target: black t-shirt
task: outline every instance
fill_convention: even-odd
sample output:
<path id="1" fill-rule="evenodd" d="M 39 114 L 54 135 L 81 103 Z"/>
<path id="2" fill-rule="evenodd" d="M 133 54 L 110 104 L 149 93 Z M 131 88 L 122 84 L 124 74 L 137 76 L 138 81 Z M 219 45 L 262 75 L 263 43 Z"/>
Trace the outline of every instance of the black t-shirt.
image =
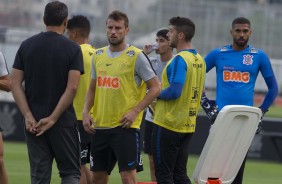
<path id="1" fill-rule="evenodd" d="M 66 88 L 68 79 L 68 74 L 70 70 L 77 70 L 84 74 L 83 59 L 80 46 L 62 35 L 52 32 L 42 32 L 26 40 L 22 43 L 16 55 L 13 68 L 23 70 L 24 74 L 24 82 L 25 92 L 29 106 L 36 120 L 38 121 L 43 118 L 48 117 L 53 111 L 58 103 Z M 66 127 L 73 126 L 76 122 L 76 118 L 73 107 L 71 104 L 61 116 L 55 126 Z"/>

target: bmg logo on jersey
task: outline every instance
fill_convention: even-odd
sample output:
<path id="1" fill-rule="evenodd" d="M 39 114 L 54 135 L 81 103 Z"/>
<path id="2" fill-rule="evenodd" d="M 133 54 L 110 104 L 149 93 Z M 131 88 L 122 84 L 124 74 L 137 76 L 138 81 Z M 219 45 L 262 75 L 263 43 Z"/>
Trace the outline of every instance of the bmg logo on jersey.
<path id="1" fill-rule="evenodd" d="M 224 70 L 223 73 L 223 81 L 228 82 L 239 82 L 248 83 L 250 79 L 250 73 L 248 72 L 234 71 Z"/>
<path id="2" fill-rule="evenodd" d="M 101 88 L 106 88 L 119 89 L 120 87 L 120 81 L 118 77 L 104 76 L 98 76 L 98 87 Z"/>

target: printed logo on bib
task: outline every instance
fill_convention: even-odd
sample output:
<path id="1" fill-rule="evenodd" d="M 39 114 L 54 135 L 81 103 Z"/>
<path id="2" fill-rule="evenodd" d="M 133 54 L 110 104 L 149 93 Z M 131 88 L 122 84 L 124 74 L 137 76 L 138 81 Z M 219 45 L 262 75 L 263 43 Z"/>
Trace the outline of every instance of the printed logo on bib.
<path id="1" fill-rule="evenodd" d="M 127 52 L 127 55 L 132 57 L 133 55 L 134 57 L 135 53 L 133 50 L 131 50 Z"/>
<path id="2" fill-rule="evenodd" d="M 252 65 L 253 61 L 253 55 L 252 55 L 246 54 L 248 55 L 243 55 L 243 64 L 248 65 Z"/>
<path id="3" fill-rule="evenodd" d="M 119 89 L 120 87 L 120 82 L 119 78 L 115 77 L 107 76 L 98 76 L 98 81 L 97 81 L 99 89 L 100 88 L 106 88 Z"/>
<path id="4" fill-rule="evenodd" d="M 248 72 L 234 71 L 224 70 L 223 73 L 223 81 L 228 82 L 239 82 L 248 83 L 250 79 L 250 73 Z"/>
<path id="5" fill-rule="evenodd" d="M 96 51 L 96 54 L 99 55 L 103 53 L 103 51 L 104 50 L 100 49 Z"/>

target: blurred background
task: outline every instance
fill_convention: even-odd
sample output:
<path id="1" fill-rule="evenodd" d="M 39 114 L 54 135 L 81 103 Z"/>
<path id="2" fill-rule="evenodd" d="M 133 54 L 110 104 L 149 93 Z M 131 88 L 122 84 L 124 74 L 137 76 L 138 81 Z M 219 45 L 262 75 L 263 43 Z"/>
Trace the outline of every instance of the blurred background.
<path id="1" fill-rule="evenodd" d="M 253 46 L 264 50 L 268 55 L 270 59 L 278 82 L 279 94 L 274 104 L 274 110 L 270 110 L 268 114 L 272 115 L 271 112 L 280 119 L 268 119 L 269 123 L 264 128 L 271 133 L 281 133 L 256 137 L 253 147 L 255 157 L 268 159 L 282 162 L 282 133 L 282 100 L 281 96 L 282 80 L 282 0 L 62 0 L 69 7 L 69 17 L 79 14 L 87 16 L 91 22 L 92 28 L 90 39 L 90 43 L 97 48 L 107 45 L 105 22 L 108 14 L 113 10 L 117 9 L 123 11 L 128 14 L 129 20 L 130 32 L 126 41 L 140 48 L 145 44 L 155 43 L 155 32 L 161 28 L 168 27 L 168 22 L 171 17 L 178 16 L 183 16 L 191 18 L 196 23 L 196 34 L 192 41 L 194 48 L 203 56 L 216 47 L 221 47 L 232 42 L 230 34 L 231 23 L 234 18 L 241 16 L 245 16 L 251 21 L 253 33 L 249 43 Z M 10 71 L 17 50 L 23 40 L 44 30 L 43 17 L 44 7 L 50 0 L 0 0 L 0 49 L 6 58 L 6 60 Z M 21 116 L 13 100 L 11 93 L 0 92 L 0 120 L 6 122 L 6 126 L 3 133 L 4 138 L 10 140 L 24 140 L 23 129 L 23 124 L 19 123 L 21 120 Z M 267 88 L 260 74 L 259 74 L 255 89 L 256 93 L 255 100 L 255 104 L 259 104 L 263 101 L 264 94 Z M 214 98 L 215 82 L 215 72 L 211 71 L 207 76 L 206 81 L 206 85 L 210 98 Z M 199 144 L 195 153 L 199 153 L 204 143 L 206 137 L 204 137 L 201 144 Z M 199 129 L 204 126 L 203 131 L 208 132 L 208 126 L 200 123 Z M 264 152 L 267 152 L 268 156 L 263 156 Z"/>
<path id="2" fill-rule="evenodd" d="M 190 18 L 196 23 L 196 35 L 192 41 L 196 49 L 204 56 L 211 50 L 216 47 L 220 47 L 232 42 L 229 32 L 232 20 L 239 16 L 244 16 L 251 20 L 253 32 L 250 42 L 253 46 L 264 50 L 270 58 L 279 84 L 279 90 L 282 86 L 282 36 L 281 32 L 282 28 L 282 0 L 182 0 L 174 1 L 170 0 L 61 0 L 66 3 L 69 9 L 69 16 L 80 14 L 87 16 L 90 20 L 92 27 L 90 39 L 91 44 L 96 47 L 106 46 L 107 42 L 105 31 L 105 23 L 107 15 L 113 10 L 117 9 L 127 13 L 130 21 L 130 32 L 128 36 L 128 42 L 142 48 L 144 44 L 153 43 L 155 39 L 155 34 L 158 29 L 168 27 L 168 20 L 174 16 L 185 16 Z M 5 56 L 8 63 L 8 67 L 11 68 L 15 54 L 21 42 L 30 36 L 44 30 L 45 27 L 42 20 L 44 8 L 48 0 L 0 0 L 0 49 Z M 206 83 L 208 88 L 215 88 L 215 79 L 214 72 L 211 72 Z M 266 87 L 262 78 L 259 76 L 256 87 L 257 91 L 265 91 Z"/>

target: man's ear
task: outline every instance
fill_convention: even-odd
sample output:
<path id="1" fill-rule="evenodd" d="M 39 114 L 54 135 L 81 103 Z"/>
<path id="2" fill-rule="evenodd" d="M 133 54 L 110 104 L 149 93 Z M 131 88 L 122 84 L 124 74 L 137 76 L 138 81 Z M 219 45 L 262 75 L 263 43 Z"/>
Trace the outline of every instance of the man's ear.
<path id="1" fill-rule="evenodd" d="M 67 18 L 63 21 L 63 24 L 66 28 L 67 26 L 67 22 L 68 22 Z"/>
<path id="2" fill-rule="evenodd" d="M 181 39 L 183 39 L 184 41 L 185 37 L 185 36 L 183 32 L 179 32 L 178 34 L 178 38 Z"/>

